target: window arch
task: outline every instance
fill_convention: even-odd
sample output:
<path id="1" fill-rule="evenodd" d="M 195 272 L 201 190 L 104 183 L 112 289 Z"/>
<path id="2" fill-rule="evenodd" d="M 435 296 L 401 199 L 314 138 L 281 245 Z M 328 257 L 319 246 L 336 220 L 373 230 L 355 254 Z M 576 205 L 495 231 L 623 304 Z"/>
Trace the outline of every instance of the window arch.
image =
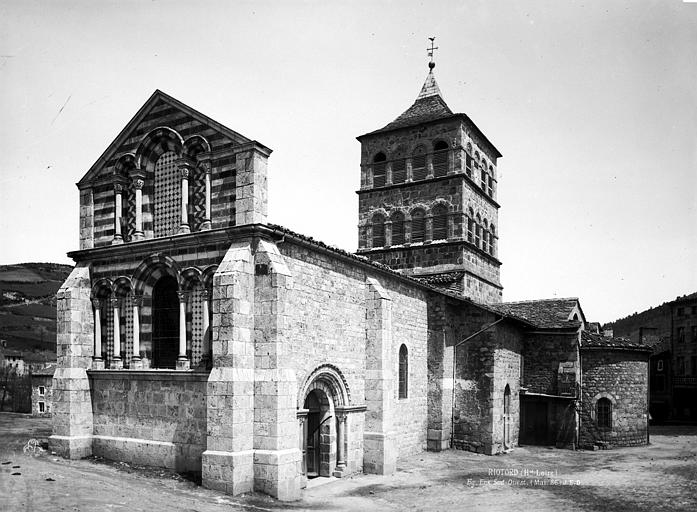
<path id="1" fill-rule="evenodd" d="M 397 211 L 393 213 L 391 218 L 392 222 L 392 234 L 391 245 L 400 245 L 404 244 L 405 240 L 404 223 L 405 218 L 403 212 Z"/>
<path id="2" fill-rule="evenodd" d="M 385 220 L 383 215 L 379 213 L 375 213 L 372 218 L 372 247 L 381 247 L 385 246 L 385 226 L 384 222 Z"/>
<path id="3" fill-rule="evenodd" d="M 427 174 L 426 163 L 426 159 L 425 150 L 423 146 L 419 146 L 413 151 L 412 162 L 412 178 L 414 181 L 426 179 Z"/>
<path id="4" fill-rule="evenodd" d="M 402 344 L 399 350 L 399 374 L 398 395 L 400 399 L 404 399 L 408 397 L 408 351 L 406 345 Z"/>
<path id="5" fill-rule="evenodd" d="M 596 421 L 599 428 L 608 430 L 612 429 L 612 404 L 611 400 L 605 397 L 601 397 L 596 403 Z"/>
<path id="6" fill-rule="evenodd" d="M 511 414 L 510 407 L 510 401 L 511 395 L 510 386 L 507 384 L 504 391 L 504 394 L 503 399 L 504 397 L 503 406 L 504 414 L 507 415 Z"/>
<path id="7" fill-rule="evenodd" d="M 385 186 L 386 182 L 386 155 L 382 152 L 378 152 L 375 156 L 373 160 L 373 187 L 381 187 Z"/>
<path id="8" fill-rule="evenodd" d="M 440 204 L 433 208 L 432 229 L 432 240 L 446 240 L 448 237 L 448 213 L 447 209 L 444 205 Z"/>
<path id="9" fill-rule="evenodd" d="M 434 176 L 443 176 L 447 175 L 448 167 L 448 144 L 443 141 L 437 141 L 434 146 L 434 152 L 432 158 L 433 170 Z"/>
<path id="10" fill-rule="evenodd" d="M 423 210 L 417 209 L 412 213 L 411 228 L 411 243 L 424 242 L 425 232 L 425 223 L 424 214 Z"/>

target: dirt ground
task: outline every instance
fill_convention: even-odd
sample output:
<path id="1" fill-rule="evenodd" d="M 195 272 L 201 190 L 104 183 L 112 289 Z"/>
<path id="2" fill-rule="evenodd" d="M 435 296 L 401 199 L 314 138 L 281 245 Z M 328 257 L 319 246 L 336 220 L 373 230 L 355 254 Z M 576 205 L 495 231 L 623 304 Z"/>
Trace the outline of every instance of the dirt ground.
<path id="1" fill-rule="evenodd" d="M 400 462 L 397 474 L 391 477 L 364 475 L 338 480 L 313 480 L 300 501 L 290 504 L 278 502 L 264 495 L 254 494 L 233 497 L 205 489 L 179 475 L 160 469 L 135 468 L 128 465 L 93 459 L 74 461 L 64 460 L 40 449 L 23 451 L 29 439 L 44 441 L 50 433 L 50 420 L 33 418 L 22 414 L 0 413 L 0 511 L 93 511 L 116 510 L 164 512 L 179 511 L 244 511 L 289 509 L 298 510 L 418 510 L 441 511 L 467 510 L 482 511 L 514 510 L 519 511 L 626 511 L 697 510 L 697 426 L 653 427 L 650 446 L 591 452 L 576 452 L 540 447 L 519 447 L 507 455 L 493 457 L 458 451 L 420 454 Z"/>

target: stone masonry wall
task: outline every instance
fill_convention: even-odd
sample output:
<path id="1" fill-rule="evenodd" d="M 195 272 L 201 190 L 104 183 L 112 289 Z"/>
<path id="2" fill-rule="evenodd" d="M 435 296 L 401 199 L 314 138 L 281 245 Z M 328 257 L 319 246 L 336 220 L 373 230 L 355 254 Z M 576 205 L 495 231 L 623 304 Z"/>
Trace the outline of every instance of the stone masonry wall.
<path id="1" fill-rule="evenodd" d="M 527 335 L 524 345 L 523 358 L 524 358 L 523 385 L 530 392 L 557 395 L 559 390 L 558 383 L 559 363 L 570 362 L 578 369 L 578 333 L 573 331 L 568 333 L 560 332 L 541 333 L 537 332 Z M 578 370 L 575 377 L 578 382 Z"/>
<path id="2" fill-rule="evenodd" d="M 496 341 L 497 346 L 494 355 L 493 412 L 493 445 L 492 452 L 499 453 L 518 444 L 520 420 L 520 402 L 519 398 L 520 384 L 520 367 L 521 359 L 520 355 L 523 342 L 523 334 L 519 329 L 505 322 L 495 325 Z M 510 391 L 510 410 L 506 416 L 504 412 L 504 394 L 507 385 Z M 507 425 L 508 433 L 504 432 L 504 425 Z"/>
<path id="3" fill-rule="evenodd" d="M 109 459 L 168 468 L 178 471 L 201 471 L 201 455 L 206 445 L 206 421 L 205 398 L 207 374 L 166 371 L 150 372 L 100 371 L 90 373 L 94 427 L 93 442 L 93 453 Z"/>
<path id="4" fill-rule="evenodd" d="M 44 375 L 32 375 L 32 394 L 31 398 L 32 410 L 32 415 L 40 417 L 50 417 L 52 408 L 52 376 Z M 43 402 L 45 407 L 44 412 L 40 412 L 39 402 Z M 39 389 L 42 385 L 45 389 L 44 396 L 40 395 Z"/>
<path id="5" fill-rule="evenodd" d="M 580 440 L 581 447 L 590 447 L 597 445 L 604 447 L 643 445 L 647 443 L 648 423 L 648 355 L 644 353 L 614 350 L 598 350 L 584 349 L 581 353 L 583 376 Z M 597 400 L 603 397 L 608 398 L 612 403 L 612 430 L 606 430 L 598 427 L 596 415 Z"/>

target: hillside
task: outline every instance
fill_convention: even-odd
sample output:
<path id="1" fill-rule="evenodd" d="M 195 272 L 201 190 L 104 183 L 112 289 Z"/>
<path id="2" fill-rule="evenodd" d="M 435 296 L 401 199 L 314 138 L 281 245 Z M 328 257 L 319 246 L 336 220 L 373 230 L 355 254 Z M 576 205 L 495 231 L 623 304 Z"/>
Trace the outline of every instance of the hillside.
<path id="1" fill-rule="evenodd" d="M 55 354 L 56 346 L 56 303 L 55 294 L 70 272 L 72 267 L 68 265 L 48 263 L 26 263 L 22 264 L 0 266 L 0 338 L 7 342 L 7 347 L 27 352 L 36 351 L 48 351 Z"/>

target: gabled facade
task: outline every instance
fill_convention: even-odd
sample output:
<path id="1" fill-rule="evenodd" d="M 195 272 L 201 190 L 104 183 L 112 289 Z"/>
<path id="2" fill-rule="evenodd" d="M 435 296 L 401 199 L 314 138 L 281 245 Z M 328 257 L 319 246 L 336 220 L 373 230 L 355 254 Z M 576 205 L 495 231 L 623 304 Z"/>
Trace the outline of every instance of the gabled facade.
<path id="1" fill-rule="evenodd" d="M 358 137 L 361 144 L 361 185 L 359 191 L 359 254 L 411 276 L 417 276 L 436 286 L 452 290 L 483 303 L 500 303 L 502 295 L 498 249 L 497 161 L 501 154 L 467 115 L 452 112 L 443 99 L 431 68 L 415 103 L 396 119 L 383 128 Z"/>

